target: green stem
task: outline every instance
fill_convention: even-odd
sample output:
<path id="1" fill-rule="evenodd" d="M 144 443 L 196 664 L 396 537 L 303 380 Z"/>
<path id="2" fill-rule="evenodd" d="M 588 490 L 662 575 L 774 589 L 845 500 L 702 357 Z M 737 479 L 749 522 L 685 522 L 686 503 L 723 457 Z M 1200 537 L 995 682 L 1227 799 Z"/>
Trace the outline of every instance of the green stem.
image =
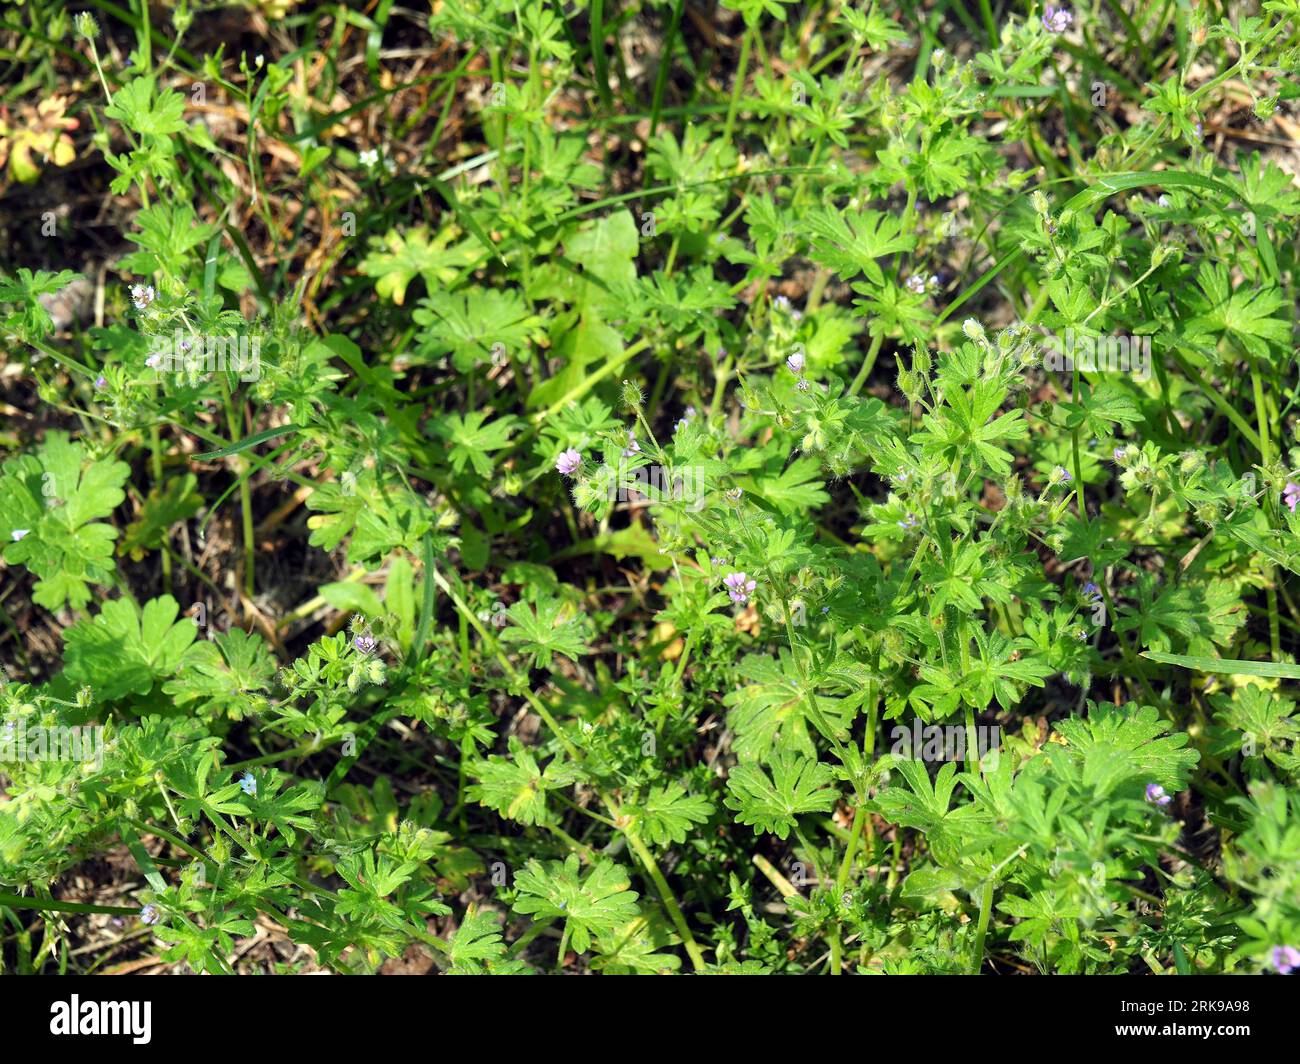
<path id="1" fill-rule="evenodd" d="M 141 911 L 139 906 L 133 907 L 111 906 L 38 899 L 0 892 L 0 907 L 58 912 L 81 913 L 98 913 L 120 915 L 138 915 Z"/>
<path id="2" fill-rule="evenodd" d="M 984 948 L 986 935 L 991 913 L 994 885 L 991 876 L 984 884 L 976 932 L 973 969 L 971 974 L 978 975 L 981 969 L 984 955 Z"/>
<path id="3" fill-rule="evenodd" d="M 681 938 L 695 971 L 702 971 L 706 966 L 702 951 L 696 942 L 674 895 L 651 853 L 633 830 L 625 829 L 624 834 L 630 846 L 645 867 L 661 898 Z"/>
<path id="4" fill-rule="evenodd" d="M 747 68 L 752 42 L 753 28 L 747 24 L 742 40 L 741 53 L 738 61 L 733 90 L 726 118 L 722 140 L 724 144 L 730 144 L 735 119 L 747 73 Z"/>

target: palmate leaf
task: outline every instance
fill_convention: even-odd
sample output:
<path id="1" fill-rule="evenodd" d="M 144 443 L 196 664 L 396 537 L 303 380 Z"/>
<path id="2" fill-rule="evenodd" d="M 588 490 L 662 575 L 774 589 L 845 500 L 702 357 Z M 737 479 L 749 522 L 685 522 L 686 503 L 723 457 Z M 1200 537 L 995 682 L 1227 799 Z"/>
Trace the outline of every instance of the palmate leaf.
<path id="1" fill-rule="evenodd" d="M 432 530 L 437 517 L 426 501 L 401 482 L 381 477 L 375 469 L 369 468 L 343 483 L 320 485 L 307 500 L 307 507 L 317 513 L 308 519 L 311 545 L 333 550 L 351 533 L 347 555 L 350 563 L 357 564 L 384 557 L 400 546 L 418 556 L 423 535 Z M 441 550 L 446 538 L 435 534 L 437 549 Z"/>
<path id="2" fill-rule="evenodd" d="M 1247 756 L 1266 756 L 1280 765 L 1288 765 L 1295 759 L 1286 753 L 1300 742 L 1300 718 L 1295 717 L 1295 702 L 1252 683 L 1238 689 L 1230 696 L 1215 696 L 1210 700 L 1216 708 L 1215 753 L 1225 756 L 1243 753 Z"/>
<path id="3" fill-rule="evenodd" d="M 495 811 L 504 817 L 525 825 L 535 825 L 547 822 L 546 791 L 567 786 L 576 781 L 572 767 L 558 761 L 551 762 L 544 774 L 533 753 L 515 735 L 509 738 L 509 757 L 492 756 L 469 767 L 469 774 L 479 781 L 465 790 L 467 798 Z"/>
<path id="4" fill-rule="evenodd" d="M 790 516 L 807 513 L 830 501 L 830 497 L 823 487 L 819 464 L 815 458 L 804 456 L 794 460 L 775 476 L 754 476 L 754 492 L 775 506 L 782 513 Z"/>
<path id="5" fill-rule="evenodd" d="M 851 279 L 862 273 L 877 286 L 884 282 L 884 275 L 876 260 L 883 256 L 909 250 L 915 245 L 915 236 L 902 234 L 902 221 L 887 215 L 871 210 L 850 214 L 827 208 L 819 208 L 809 212 L 803 221 L 803 230 L 811 245 L 810 257 L 838 273 L 841 279 Z"/>
<path id="6" fill-rule="evenodd" d="M 376 279 L 376 293 L 400 306 L 404 303 L 408 286 L 417 276 L 422 278 L 430 291 L 453 282 L 463 269 L 477 262 L 485 256 L 484 250 L 477 240 L 470 238 L 448 247 L 452 237 L 451 230 L 443 229 L 431 241 L 427 227 L 415 226 L 402 233 L 393 228 L 380 240 L 372 241 L 372 249 L 361 264 L 362 275 Z"/>
<path id="7" fill-rule="evenodd" d="M 1189 738 L 1184 731 L 1169 735 L 1170 723 L 1161 719 L 1156 708 L 1130 703 L 1120 707 L 1108 702 L 1090 703 L 1087 718 L 1072 717 L 1054 726 L 1065 744 L 1047 743 L 1039 753 L 1057 773 L 1079 788 L 1101 799 L 1124 787 L 1136 793 L 1149 782 L 1161 784 L 1170 794 L 1183 789 L 1190 773 L 1199 760 L 1199 752 L 1186 748 Z"/>
<path id="8" fill-rule="evenodd" d="M 186 130 L 184 118 L 185 98 L 173 90 L 165 89 L 156 95 L 156 81 L 151 75 L 134 78 L 115 92 L 111 104 L 103 111 L 107 117 L 116 119 L 143 138 L 164 137 Z"/>
<path id="9" fill-rule="evenodd" d="M 40 300 L 41 296 L 54 294 L 82 276 L 67 269 L 54 274 L 43 270 L 32 271 L 26 268 L 19 268 L 16 277 L 9 279 L 0 274 L 0 303 L 16 304 L 15 309 L 4 321 L 5 327 L 16 332 L 25 333 L 31 338 L 40 339 L 48 335 L 54 324 L 49 312 Z"/>
<path id="10" fill-rule="evenodd" d="M 507 415 L 488 422 L 489 412 L 475 411 L 467 414 L 449 413 L 433 420 L 430 427 L 433 434 L 447 441 L 449 445 L 448 458 L 456 472 L 462 472 L 468 462 L 481 477 L 489 477 L 495 468 L 490 453 L 508 446 L 511 434 L 519 424 L 518 419 Z"/>
<path id="11" fill-rule="evenodd" d="M 923 430 L 914 435 L 914 440 L 921 442 L 926 449 L 950 464 L 960 459 L 970 460 L 977 469 L 988 469 L 994 476 L 1005 477 L 1010 471 L 1012 455 L 997 444 L 1004 441 L 1023 440 L 1028 437 L 1028 428 L 1023 418 L 1023 411 L 1016 409 L 993 418 L 1006 395 L 1006 388 L 990 380 L 978 380 L 971 389 L 945 390 L 946 404 L 925 417 Z"/>
<path id="12" fill-rule="evenodd" d="M 815 752 L 810 736 L 809 724 L 821 731 L 815 720 L 810 720 L 811 710 L 797 669 L 787 649 L 781 648 L 778 658 L 753 654 L 742 659 L 737 674 L 748 683 L 726 695 L 723 703 L 729 707 L 727 723 L 736 733 L 736 751 L 742 759 L 765 759 L 779 745 L 795 752 L 811 755 Z M 832 729 L 841 729 L 845 726 L 844 716 L 854 708 L 846 700 L 818 695 L 816 702 L 822 721 Z"/>
<path id="13" fill-rule="evenodd" d="M 179 675 L 163 684 L 163 691 L 171 697 L 177 706 L 192 706 L 204 714 L 217 714 L 237 720 L 246 716 L 252 707 L 252 696 L 269 690 L 277 669 L 276 661 L 260 636 L 238 628 L 232 628 L 211 641 L 197 640 L 185 651 Z"/>
<path id="14" fill-rule="evenodd" d="M 453 366 L 461 372 L 470 372 L 477 364 L 489 361 L 498 350 L 507 356 L 517 356 L 525 350 L 539 330 L 541 319 L 530 312 L 521 294 L 515 290 L 474 288 L 460 293 L 434 292 L 422 300 L 412 316 L 415 322 L 423 327 L 418 349 L 425 356 L 451 355 Z"/>
<path id="15" fill-rule="evenodd" d="M 73 683 L 90 685 L 98 701 L 109 701 L 129 694 L 146 695 L 156 682 L 175 675 L 187 650 L 196 638 L 197 628 L 191 619 L 177 620 L 180 606 L 172 596 L 165 595 L 149 602 L 141 609 L 132 600 L 122 598 L 105 602 L 100 613 L 91 620 L 80 621 L 64 632 L 66 675 Z"/>
<path id="16" fill-rule="evenodd" d="M 1199 269 L 1197 279 L 1202 295 L 1196 302 L 1199 313 L 1186 324 L 1183 335 L 1189 340 L 1204 340 L 1222 336 L 1234 340 L 1252 356 L 1263 359 L 1269 357 L 1269 343 L 1285 346 L 1291 341 L 1292 325 L 1286 318 L 1274 316 L 1280 312 L 1285 313 L 1286 297 L 1279 289 L 1246 284 L 1232 291 L 1227 265 L 1206 261 Z"/>
<path id="17" fill-rule="evenodd" d="M 146 499 L 139 515 L 125 530 L 118 552 L 137 561 L 142 560 L 146 551 L 159 549 L 172 526 L 193 516 L 203 507 L 204 500 L 197 490 L 197 477 L 190 473 L 168 479 L 163 485 L 154 485 Z"/>
<path id="18" fill-rule="evenodd" d="M 728 781 L 727 806 L 737 812 L 737 821 L 753 827 L 756 835 L 769 831 L 784 840 L 796 825 L 796 815 L 812 812 L 830 812 L 839 794 L 833 786 L 834 774 L 830 767 L 812 759 L 784 751 L 775 755 L 770 763 L 771 775 L 757 763 L 742 763 L 732 768 Z"/>
<path id="19" fill-rule="evenodd" d="M 549 599 L 538 603 L 535 608 L 526 602 L 517 602 L 510 607 L 507 614 L 513 624 L 502 631 L 500 637 L 503 642 L 520 644 L 523 649 L 532 655 L 533 666 L 541 668 L 550 668 L 554 654 L 558 653 L 574 661 L 581 655 L 590 653 L 585 644 L 587 632 L 580 616 L 560 618 L 565 606 L 560 599 Z"/>
<path id="20" fill-rule="evenodd" d="M 127 464 L 110 459 L 90 460 L 84 446 L 71 442 L 65 433 L 52 433 L 34 455 L 25 455 L 4 464 L 0 479 L 0 543 L 6 563 L 22 563 L 39 578 L 32 599 L 52 611 L 67 603 L 82 609 L 90 600 L 89 583 L 107 583 L 113 571 L 112 545 L 117 533 L 115 527 L 95 520 L 109 515 L 124 498 L 122 487 L 130 472 Z"/>
<path id="21" fill-rule="evenodd" d="M 564 918 L 570 944 L 579 954 L 590 949 L 593 936 L 612 931 L 638 916 L 637 893 L 628 889 L 631 881 L 622 867 L 601 857 L 586 874 L 582 876 L 578 855 L 570 854 L 564 862 L 552 861 L 543 864 L 534 858 L 517 875 L 515 881 L 518 896 L 513 907 L 518 912 L 531 915 L 536 919 Z"/>
<path id="22" fill-rule="evenodd" d="M 706 822 L 713 811 L 713 803 L 705 797 L 688 795 L 682 785 L 674 783 L 652 788 L 642 804 L 625 806 L 624 812 L 644 829 L 644 835 L 658 846 L 684 842 L 690 829 Z"/>
<path id="23" fill-rule="evenodd" d="M 531 971 L 526 963 L 508 958 L 498 915 L 476 909 L 470 906 L 457 930 L 449 942 L 448 957 L 450 964 L 446 974 L 457 975 L 506 975 L 525 974 Z"/>

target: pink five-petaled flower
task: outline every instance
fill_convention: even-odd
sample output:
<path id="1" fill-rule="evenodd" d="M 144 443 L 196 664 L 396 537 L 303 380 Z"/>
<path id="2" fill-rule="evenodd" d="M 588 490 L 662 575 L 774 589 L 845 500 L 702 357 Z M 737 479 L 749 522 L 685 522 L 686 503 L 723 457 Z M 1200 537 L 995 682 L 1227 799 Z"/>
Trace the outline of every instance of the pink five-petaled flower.
<path id="1" fill-rule="evenodd" d="M 1154 783 L 1148 783 L 1145 789 L 1145 797 L 1147 801 L 1161 807 L 1169 805 L 1172 801 L 1172 797 L 1167 794 L 1161 785 Z"/>
<path id="2" fill-rule="evenodd" d="M 360 633 L 354 637 L 353 644 L 356 650 L 363 655 L 368 655 L 376 648 L 376 641 L 372 635 L 365 633 Z"/>
<path id="3" fill-rule="evenodd" d="M 575 449 L 571 448 L 562 452 L 556 459 L 555 468 L 561 474 L 567 476 L 573 475 L 581 465 L 582 457 L 581 453 Z"/>
<path id="4" fill-rule="evenodd" d="M 1271 952 L 1271 961 L 1278 974 L 1287 975 L 1300 968 L 1300 950 L 1288 945 L 1275 947 Z"/>
<path id="5" fill-rule="evenodd" d="M 156 907 L 151 904 L 146 904 L 141 908 L 139 916 L 141 922 L 147 925 L 152 925 L 158 923 L 160 915 Z"/>
<path id="6" fill-rule="evenodd" d="M 1300 485 L 1288 481 L 1284 489 L 1283 496 L 1283 500 L 1286 504 L 1291 512 L 1295 513 L 1297 502 L 1300 502 Z"/>
<path id="7" fill-rule="evenodd" d="M 1073 14 L 1069 9 L 1052 4 L 1048 4 L 1045 8 L 1041 19 L 1044 29 L 1052 33 L 1062 33 L 1069 28 L 1073 21 Z"/>
<path id="8" fill-rule="evenodd" d="M 748 579 L 746 572 L 733 572 L 723 579 L 724 586 L 728 589 L 729 596 L 734 603 L 743 605 L 748 602 L 748 597 L 756 588 L 756 581 Z"/>

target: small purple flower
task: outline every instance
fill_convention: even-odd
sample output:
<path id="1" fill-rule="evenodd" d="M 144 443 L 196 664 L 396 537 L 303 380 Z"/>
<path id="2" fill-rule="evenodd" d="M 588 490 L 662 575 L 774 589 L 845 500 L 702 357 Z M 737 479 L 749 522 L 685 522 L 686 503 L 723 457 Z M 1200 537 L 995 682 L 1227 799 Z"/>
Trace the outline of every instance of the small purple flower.
<path id="1" fill-rule="evenodd" d="M 1154 783 L 1149 783 L 1145 789 L 1145 795 L 1146 801 L 1155 805 L 1163 807 L 1169 805 L 1172 801 L 1172 797 L 1167 794 L 1161 785 Z"/>
<path id="2" fill-rule="evenodd" d="M 905 519 L 896 522 L 900 528 L 906 531 L 919 527 L 920 523 L 919 519 L 915 513 L 909 511 L 905 516 Z"/>
<path id="3" fill-rule="evenodd" d="M 1276 947 L 1271 952 L 1271 961 L 1278 974 L 1287 975 L 1300 968 L 1300 951 L 1294 947 L 1285 945 Z"/>
<path id="4" fill-rule="evenodd" d="M 622 457 L 629 458 L 639 453 L 641 449 L 633 434 L 629 431 L 628 438 L 628 444 L 622 453 Z"/>
<path id="5" fill-rule="evenodd" d="M 921 295 L 926 292 L 927 284 L 926 279 L 920 274 L 913 274 L 905 281 L 905 287 L 914 294 Z"/>
<path id="6" fill-rule="evenodd" d="M 137 285 L 130 286 L 129 293 L 134 305 L 139 312 L 145 310 L 156 298 L 155 289 L 150 285 Z"/>
<path id="7" fill-rule="evenodd" d="M 152 369 L 158 369 L 164 364 L 164 355 L 159 351 L 148 356 L 145 361 L 146 366 Z"/>
<path id="8" fill-rule="evenodd" d="M 107 378 L 103 375 L 99 375 L 94 382 L 94 387 L 101 390 L 107 387 L 108 383 Z"/>
<path id="9" fill-rule="evenodd" d="M 581 453 L 575 449 L 571 448 L 564 451 L 556 458 L 555 467 L 560 474 L 567 476 L 573 475 L 581 465 L 582 459 Z"/>
<path id="10" fill-rule="evenodd" d="M 31 529 L 14 529 L 11 533 L 11 540 L 16 543 L 25 537 L 30 534 Z"/>
<path id="11" fill-rule="evenodd" d="M 160 914 L 154 904 L 146 904 L 141 908 L 139 916 L 141 922 L 147 925 L 153 925 L 159 922 Z"/>
<path id="12" fill-rule="evenodd" d="M 1085 596 L 1092 599 L 1098 599 L 1102 596 L 1098 585 L 1090 581 L 1084 585 L 1082 591 Z"/>
<path id="13" fill-rule="evenodd" d="M 1064 483 L 1069 483 L 1073 479 L 1070 473 L 1063 467 L 1057 466 L 1054 471 L 1054 478 L 1058 481 Z"/>
<path id="14" fill-rule="evenodd" d="M 744 604 L 748 602 L 748 596 L 753 593 L 756 588 L 756 581 L 747 578 L 747 573 L 742 571 L 730 574 L 724 578 L 723 583 L 726 588 L 733 603 Z"/>
<path id="15" fill-rule="evenodd" d="M 1052 4 L 1048 4 L 1045 8 L 1041 19 L 1043 27 L 1049 32 L 1058 34 L 1063 32 L 1069 28 L 1073 21 L 1073 15 L 1069 9 Z"/>
<path id="16" fill-rule="evenodd" d="M 1288 481 L 1284 489 L 1283 495 L 1283 499 L 1291 512 L 1295 513 L 1297 502 L 1300 502 L 1300 485 Z"/>
<path id="17" fill-rule="evenodd" d="M 375 648 L 377 644 L 373 636 L 367 633 L 362 633 L 355 636 L 353 640 L 353 645 L 358 652 L 364 655 L 370 654 Z"/>
<path id="18" fill-rule="evenodd" d="M 1123 447 L 1118 447 L 1113 450 L 1113 458 L 1116 463 L 1123 464 L 1127 457 L 1127 448 Z"/>
<path id="19" fill-rule="evenodd" d="M 683 416 L 675 423 L 674 429 L 674 433 L 681 430 L 685 426 L 696 416 L 697 412 L 695 406 L 688 406 L 684 412 Z"/>
<path id="20" fill-rule="evenodd" d="M 257 783 L 251 772 L 247 772 L 239 779 L 239 785 L 244 794 L 251 796 L 256 796 L 257 790 Z"/>
<path id="21" fill-rule="evenodd" d="M 797 376 L 803 373 L 805 366 L 805 355 L 801 352 L 797 352 L 786 358 L 786 364 L 790 371 Z"/>
<path id="22" fill-rule="evenodd" d="M 783 295 L 778 295 L 774 300 L 774 305 L 783 310 L 789 311 L 790 307 L 790 302 L 789 298 Z"/>

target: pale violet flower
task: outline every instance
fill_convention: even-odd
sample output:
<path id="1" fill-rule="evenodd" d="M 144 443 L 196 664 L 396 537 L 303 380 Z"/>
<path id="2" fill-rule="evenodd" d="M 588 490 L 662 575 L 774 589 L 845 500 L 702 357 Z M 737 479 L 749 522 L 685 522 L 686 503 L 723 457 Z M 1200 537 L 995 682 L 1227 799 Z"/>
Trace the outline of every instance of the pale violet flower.
<path id="1" fill-rule="evenodd" d="M 622 453 L 623 457 L 628 458 L 632 457 L 640 452 L 640 447 L 633 434 L 629 432 L 628 439 L 628 444 Z"/>
<path id="2" fill-rule="evenodd" d="M 569 448 L 561 453 L 556 459 L 555 468 L 561 475 L 570 476 L 580 467 L 582 460 L 582 454 L 575 449 Z"/>
<path id="3" fill-rule="evenodd" d="M 362 654 L 367 655 L 375 649 L 376 641 L 373 636 L 367 633 L 362 633 L 355 636 L 353 640 L 353 644 L 356 650 Z"/>
<path id="4" fill-rule="evenodd" d="M 156 293 L 154 287 L 150 285 L 137 285 L 130 286 L 130 296 L 137 310 L 144 311 L 156 298 Z"/>
<path id="5" fill-rule="evenodd" d="M 1300 499 L 1300 486 L 1292 482 L 1288 482 L 1284 488 L 1283 499 L 1291 513 L 1295 512 L 1297 503 Z"/>
<path id="6" fill-rule="evenodd" d="M 251 796 L 255 796 L 257 792 L 257 784 L 256 780 L 250 772 L 246 772 L 239 780 L 239 785 L 244 794 Z"/>
<path id="7" fill-rule="evenodd" d="M 1172 801 L 1172 797 L 1167 794 L 1161 785 L 1154 783 L 1148 783 L 1145 789 L 1145 797 L 1147 802 L 1163 807 L 1169 805 Z"/>
<path id="8" fill-rule="evenodd" d="M 30 534 L 31 529 L 14 529 L 11 533 L 11 540 L 15 542 L 19 541 Z"/>
<path id="9" fill-rule="evenodd" d="M 803 373 L 805 366 L 805 355 L 797 351 L 786 359 L 786 365 L 793 374 L 798 375 Z"/>
<path id="10" fill-rule="evenodd" d="M 94 382 L 94 388 L 103 390 L 102 389 L 107 387 L 108 383 L 107 378 L 103 375 L 99 375 Z"/>
<path id="11" fill-rule="evenodd" d="M 742 571 L 730 574 L 724 578 L 723 583 L 728 590 L 729 596 L 735 604 L 747 604 L 749 595 L 753 593 L 756 588 L 756 581 L 747 578 L 747 573 Z"/>
<path id="12" fill-rule="evenodd" d="M 912 274 L 905 283 L 906 288 L 915 294 L 921 295 L 925 293 L 927 285 L 926 279 L 920 274 Z"/>
<path id="13" fill-rule="evenodd" d="M 1288 945 L 1282 945 L 1274 948 L 1271 952 L 1271 961 L 1278 974 L 1287 975 L 1300 968 L 1300 950 Z"/>
<path id="14" fill-rule="evenodd" d="M 1041 19 L 1043 27 L 1049 32 L 1058 34 L 1066 31 L 1073 22 L 1073 14 L 1069 9 L 1053 4 L 1048 4 L 1045 8 Z"/>
<path id="15" fill-rule="evenodd" d="M 152 925 L 158 923 L 160 915 L 156 907 L 152 904 L 145 904 L 140 911 L 140 918 L 141 922 L 147 925 Z"/>

